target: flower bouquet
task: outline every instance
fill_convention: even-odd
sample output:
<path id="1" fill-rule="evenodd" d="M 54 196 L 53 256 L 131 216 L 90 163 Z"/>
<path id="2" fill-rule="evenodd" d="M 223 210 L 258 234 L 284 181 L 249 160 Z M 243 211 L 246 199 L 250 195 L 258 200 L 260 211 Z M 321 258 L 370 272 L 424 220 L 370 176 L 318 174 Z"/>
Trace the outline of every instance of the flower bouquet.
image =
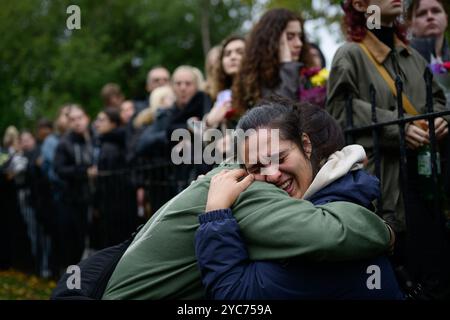
<path id="1" fill-rule="evenodd" d="M 446 61 L 448 62 L 433 62 L 430 64 L 430 68 L 435 78 L 442 87 L 446 95 L 449 96 L 450 94 L 450 61 Z"/>
<path id="2" fill-rule="evenodd" d="M 307 102 L 323 107 L 325 106 L 326 98 L 326 83 L 328 79 L 329 75 L 329 71 L 324 68 L 322 69 L 318 67 L 314 67 L 310 68 L 303 68 L 300 70 L 301 86 L 300 84 L 299 97 L 300 101 Z"/>

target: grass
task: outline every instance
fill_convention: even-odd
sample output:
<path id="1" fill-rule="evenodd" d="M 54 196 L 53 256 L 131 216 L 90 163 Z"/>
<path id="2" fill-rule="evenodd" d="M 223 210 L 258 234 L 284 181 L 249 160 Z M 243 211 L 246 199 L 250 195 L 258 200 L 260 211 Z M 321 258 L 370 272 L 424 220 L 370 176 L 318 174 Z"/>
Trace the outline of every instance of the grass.
<path id="1" fill-rule="evenodd" d="M 35 276 L 22 273 L 12 270 L 0 271 L 0 300 L 48 300 L 53 289 L 56 285 L 55 281 L 41 279 Z"/>

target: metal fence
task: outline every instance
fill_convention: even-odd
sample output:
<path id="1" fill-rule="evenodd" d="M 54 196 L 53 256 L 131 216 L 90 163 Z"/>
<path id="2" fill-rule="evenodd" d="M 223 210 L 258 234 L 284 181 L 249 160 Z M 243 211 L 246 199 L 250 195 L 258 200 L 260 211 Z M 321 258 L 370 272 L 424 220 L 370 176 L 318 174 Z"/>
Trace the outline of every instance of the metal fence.
<path id="1" fill-rule="evenodd" d="M 395 120 L 384 122 L 378 122 L 377 113 L 376 88 L 370 85 L 371 109 L 371 124 L 360 127 L 355 127 L 353 121 L 353 97 L 348 94 L 346 102 L 346 129 L 344 130 L 347 144 L 353 144 L 361 134 L 372 135 L 374 173 L 383 185 L 381 170 L 381 159 L 383 155 L 383 149 L 381 145 L 381 130 L 388 126 L 399 126 L 399 141 L 400 189 L 403 199 L 405 214 L 406 231 L 398 234 L 397 241 L 402 246 L 396 254 L 404 256 L 400 259 L 393 259 L 397 269 L 402 271 L 404 289 L 423 298 L 427 294 L 431 298 L 450 298 L 450 283 L 449 279 L 450 271 L 450 210 L 448 201 L 450 176 L 449 166 L 450 152 L 450 135 L 438 144 L 435 133 L 434 118 L 450 115 L 450 110 L 435 112 L 433 107 L 432 74 L 427 67 L 424 76 L 426 87 L 426 113 L 415 116 L 405 115 L 402 97 L 403 89 L 403 82 L 398 75 L 395 80 L 398 116 Z M 429 156 L 431 161 L 431 171 L 427 179 L 428 184 L 411 183 L 411 179 L 414 174 L 411 170 L 411 159 L 408 154 L 405 132 L 405 125 L 421 119 L 427 120 L 430 134 Z M 377 213 L 382 217 L 384 210 L 384 199 L 381 195 L 377 202 Z M 430 199 L 423 200 L 418 193 L 418 188 L 427 189 L 428 193 L 432 195 Z M 423 293 L 426 285 L 431 293 Z"/>
<path id="2" fill-rule="evenodd" d="M 84 257 L 105 247 L 117 244 L 127 239 L 139 225 L 144 223 L 165 203 L 188 186 L 198 172 L 194 166 L 176 166 L 165 160 L 155 160 L 130 168 L 111 172 L 101 171 L 95 179 L 87 181 L 90 196 L 85 204 L 86 210 L 78 210 L 79 206 L 74 204 L 77 210 L 69 210 L 67 204 L 62 203 L 60 186 L 49 186 L 50 191 L 41 186 L 36 187 L 32 181 L 18 183 L 15 179 L 3 181 L 0 187 L 2 195 L 2 222 L 1 226 L 2 236 L 0 259 L 0 269 L 12 268 L 46 277 L 58 278 L 67 266 L 67 262 L 62 255 L 73 249 L 70 228 L 67 224 L 84 225 L 74 231 L 84 235 Z M 40 200 L 51 195 L 43 209 L 33 199 L 40 198 Z M 86 215 L 85 219 L 80 217 L 74 218 L 69 216 L 71 211 L 76 211 L 80 215 Z M 138 202 L 140 189 L 144 195 Z"/>
<path id="3" fill-rule="evenodd" d="M 417 116 L 405 117 L 402 98 L 403 85 L 401 79 L 397 77 L 396 82 L 398 119 L 386 122 L 377 122 L 376 93 L 374 86 L 370 86 L 372 117 L 370 125 L 359 127 L 353 126 L 353 96 L 348 96 L 346 107 L 347 126 L 345 132 L 347 144 L 352 144 L 361 133 L 372 134 L 375 174 L 383 184 L 381 173 L 381 159 L 383 151 L 381 144 L 381 130 L 387 126 L 399 126 L 399 148 L 400 182 L 406 217 L 406 233 L 403 240 L 399 237 L 398 242 L 404 242 L 406 267 L 415 284 L 411 284 L 410 291 L 416 290 L 423 283 L 432 283 L 445 284 L 450 273 L 450 251 L 448 225 L 449 219 L 448 204 L 441 200 L 450 194 L 449 184 L 450 180 L 450 135 L 441 142 L 441 154 L 438 158 L 438 144 L 434 131 L 434 118 L 450 115 L 450 110 L 442 112 L 433 112 L 432 75 L 427 69 L 424 75 L 427 93 L 426 105 L 427 113 Z M 143 223 L 166 202 L 186 187 L 199 174 L 206 170 L 192 166 L 176 166 L 163 158 L 150 162 L 140 163 L 132 168 L 111 172 L 100 172 L 95 181 L 89 181 L 91 199 L 88 204 L 85 254 L 119 242 L 128 236 L 139 224 Z M 57 203 L 59 198 L 50 199 L 54 203 L 46 208 L 45 220 L 42 216 L 42 208 L 37 208 L 32 199 L 40 196 L 32 193 L 43 192 L 41 187 L 37 188 L 29 183 L 17 184 L 13 181 L 7 181 L 2 187 L 2 210 L 4 232 L 0 232 L 2 236 L 2 264 L 41 275 L 58 277 L 63 266 L 58 261 L 56 246 L 64 250 L 64 242 L 57 236 L 59 225 L 57 218 L 60 213 Z M 415 205 L 415 194 L 410 193 L 407 150 L 405 135 L 405 125 L 419 119 L 428 120 L 430 135 L 431 183 L 429 187 L 435 195 L 424 212 L 417 212 Z M 382 214 L 384 205 L 382 195 L 377 201 L 377 213 Z M 53 189 L 49 194 L 57 195 L 59 190 Z M 444 286 L 443 291 L 450 290 L 450 286 Z M 397 268 L 402 268 L 401 263 L 397 263 Z M 440 165 L 443 173 L 438 174 Z"/>

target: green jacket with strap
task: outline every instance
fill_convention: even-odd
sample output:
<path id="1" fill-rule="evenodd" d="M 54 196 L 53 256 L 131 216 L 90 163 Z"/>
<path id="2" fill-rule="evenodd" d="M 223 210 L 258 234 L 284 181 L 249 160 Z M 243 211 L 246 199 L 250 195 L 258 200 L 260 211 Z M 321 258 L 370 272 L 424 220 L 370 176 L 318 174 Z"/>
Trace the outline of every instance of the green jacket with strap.
<path id="1" fill-rule="evenodd" d="M 254 182 L 246 191 L 242 192 L 232 208 L 248 248 L 252 260 L 282 259 L 300 256 L 318 261 L 336 261 L 366 258 L 378 255 L 386 250 L 390 238 L 388 229 L 382 219 L 364 208 L 354 204 L 345 202 L 337 202 L 315 207 L 311 202 L 290 198 L 287 193 L 274 185 L 262 182 Z M 200 299 L 204 297 L 204 292 L 194 250 L 194 235 L 199 226 L 198 217 L 205 209 L 211 176 L 223 169 L 231 169 L 239 167 L 233 164 L 222 164 L 186 189 L 159 209 L 137 235 L 117 265 L 110 279 L 103 297 L 105 299 Z"/>
<path id="2" fill-rule="evenodd" d="M 346 117 L 346 98 L 348 93 L 353 96 L 353 124 L 356 128 L 372 124 L 370 92 L 369 88 L 372 83 L 376 91 L 376 107 L 378 123 L 398 119 L 397 100 L 380 74 L 357 42 L 349 42 L 340 47 L 334 57 L 327 90 L 327 109 L 343 128 L 347 128 Z M 362 41 L 375 60 L 384 66 L 394 80 L 397 73 L 403 82 L 403 91 L 419 113 L 426 113 L 426 88 L 424 78 L 424 74 L 427 64 L 417 51 L 407 46 L 395 37 L 395 51 L 391 49 L 375 37 L 370 31 Z M 399 140 L 399 125 L 384 126 L 380 132 L 381 162 L 381 174 L 383 205 L 383 218 L 389 222 L 398 231 L 404 230 L 405 224 L 403 201 L 400 191 Z M 372 130 L 356 133 L 354 143 L 362 145 L 366 151 L 369 162 L 367 169 L 373 173 L 375 169 L 372 135 Z M 444 93 L 434 80 L 433 85 L 434 111 L 445 111 L 446 100 Z"/>

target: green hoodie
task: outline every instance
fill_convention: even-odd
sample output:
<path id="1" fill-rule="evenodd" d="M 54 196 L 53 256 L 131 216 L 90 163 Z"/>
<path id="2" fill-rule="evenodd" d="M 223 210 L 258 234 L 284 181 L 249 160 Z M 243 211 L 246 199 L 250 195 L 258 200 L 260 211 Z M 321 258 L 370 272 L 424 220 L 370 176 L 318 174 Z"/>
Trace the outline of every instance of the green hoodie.
<path id="1" fill-rule="evenodd" d="M 376 256 L 386 250 L 390 236 L 386 225 L 378 216 L 362 207 L 348 202 L 336 202 L 316 207 L 310 202 L 289 197 L 285 191 L 271 184 L 256 181 L 239 196 L 232 208 L 234 215 L 238 222 L 252 260 L 282 259 L 300 256 L 317 261 L 333 261 L 361 259 Z M 138 234 L 117 265 L 106 288 L 103 299 L 200 299 L 205 296 L 195 255 L 194 242 L 195 233 L 199 226 L 198 217 L 205 209 L 211 176 L 223 169 L 233 169 L 239 167 L 234 164 L 223 164 L 200 179 L 167 203 L 150 219 Z"/>

